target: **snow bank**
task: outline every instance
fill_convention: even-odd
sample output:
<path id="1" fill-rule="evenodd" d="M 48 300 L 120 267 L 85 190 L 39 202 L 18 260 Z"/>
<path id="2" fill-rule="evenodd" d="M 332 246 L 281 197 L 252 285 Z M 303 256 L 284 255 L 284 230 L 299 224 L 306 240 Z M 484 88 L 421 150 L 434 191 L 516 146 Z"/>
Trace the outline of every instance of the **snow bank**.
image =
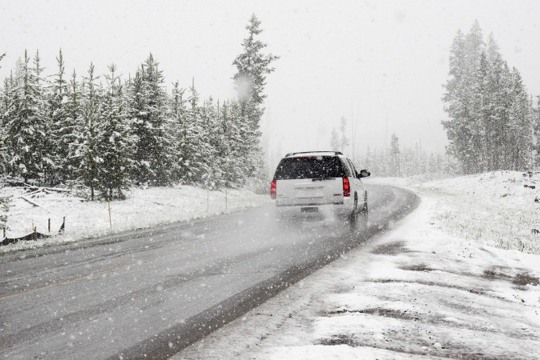
<path id="1" fill-rule="evenodd" d="M 132 188 L 127 200 L 110 202 L 110 219 L 109 215 L 109 204 L 105 202 L 90 202 L 65 194 L 53 192 L 48 193 L 40 192 L 30 197 L 22 188 L 6 187 L 0 189 L 0 197 L 10 197 L 7 215 L 7 237 L 17 237 L 32 233 L 34 226 L 38 232 L 48 233 L 48 221 L 51 220 L 51 234 L 56 234 L 65 216 L 65 234 L 44 240 L 20 242 L 12 245 L 0 247 L 0 252 L 5 252 L 42 246 L 53 243 L 73 242 L 85 238 L 105 235 L 180 221 L 184 221 L 211 216 L 261 204 L 270 201 L 268 196 L 258 195 L 246 190 L 230 190 L 226 192 L 208 191 L 190 186 L 143 188 Z M 22 198 L 28 199 L 39 206 L 34 205 Z"/>
<path id="2" fill-rule="evenodd" d="M 540 235 L 535 231 L 540 229 L 540 174 L 535 174 L 531 177 L 519 172 L 501 171 L 424 183 L 416 187 L 421 193 L 439 195 L 438 205 L 433 215 L 443 230 L 465 239 L 471 239 L 481 243 L 505 249 L 513 249 L 528 253 L 540 254 Z"/>

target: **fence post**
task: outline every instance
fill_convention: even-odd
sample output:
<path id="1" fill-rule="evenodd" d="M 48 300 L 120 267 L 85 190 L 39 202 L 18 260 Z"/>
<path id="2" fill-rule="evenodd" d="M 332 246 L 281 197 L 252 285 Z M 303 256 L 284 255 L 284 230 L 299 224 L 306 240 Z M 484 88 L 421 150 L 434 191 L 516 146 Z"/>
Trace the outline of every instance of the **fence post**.
<path id="1" fill-rule="evenodd" d="M 111 213 L 110 198 L 108 198 L 108 209 L 109 217 L 110 229 L 112 229 L 112 218 Z"/>

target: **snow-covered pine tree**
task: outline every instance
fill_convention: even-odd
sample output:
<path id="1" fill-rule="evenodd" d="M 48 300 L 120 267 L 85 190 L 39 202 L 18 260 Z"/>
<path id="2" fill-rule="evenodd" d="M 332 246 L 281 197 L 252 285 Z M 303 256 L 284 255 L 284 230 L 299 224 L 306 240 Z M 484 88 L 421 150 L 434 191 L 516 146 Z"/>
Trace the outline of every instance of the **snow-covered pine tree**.
<path id="1" fill-rule="evenodd" d="M 450 51 L 450 77 L 446 85 L 446 92 L 443 99 L 446 104 L 446 109 L 451 119 L 443 122 L 449 141 L 449 150 L 460 162 L 465 173 L 473 173 L 479 170 L 477 165 L 478 153 L 477 147 L 480 135 L 478 130 L 479 126 L 475 122 L 473 114 L 480 106 L 474 102 L 482 99 L 479 95 L 474 93 L 476 79 L 475 75 L 479 65 L 484 44 L 480 27 L 476 20 L 470 31 L 465 37 L 460 30 L 456 35 Z"/>
<path id="2" fill-rule="evenodd" d="M 224 105 L 221 111 L 221 118 L 224 137 L 227 143 L 227 154 L 224 166 L 224 177 L 227 188 L 243 186 L 246 182 L 245 157 L 245 151 L 243 134 L 246 132 L 242 128 L 246 125 L 242 120 L 240 104 L 236 101 L 231 101 Z"/>
<path id="3" fill-rule="evenodd" d="M 487 60 L 490 65 L 487 83 L 487 89 L 489 96 L 491 125 L 486 134 L 489 138 L 489 142 L 486 148 L 487 155 L 490 159 L 488 170 L 491 171 L 508 168 L 508 163 L 507 159 L 509 153 L 507 136 L 508 120 L 508 110 L 510 106 L 511 98 L 511 77 L 510 72 L 506 63 L 502 58 L 497 45 L 492 34 L 490 34 L 487 47 Z"/>
<path id="4" fill-rule="evenodd" d="M 100 105 L 102 94 L 102 90 L 95 83 L 97 79 L 94 74 L 94 65 L 90 64 L 87 76 L 83 78 L 82 92 L 80 102 L 80 108 L 79 119 L 77 120 L 78 128 L 76 132 L 77 136 L 74 146 L 74 158 L 77 162 L 77 173 L 79 181 L 90 189 L 90 197 L 93 201 L 96 196 L 96 192 L 99 188 L 100 168 L 103 162 L 99 147 L 103 132 L 102 125 L 100 122 Z"/>
<path id="5" fill-rule="evenodd" d="M 26 50 L 24 59 L 20 64 L 20 68 L 17 72 L 18 76 L 15 81 L 15 86 L 11 89 L 8 100 L 9 104 L 6 116 L 6 128 L 7 150 L 11 158 L 9 165 L 10 175 L 22 177 L 25 182 L 32 181 L 39 183 L 43 181 L 44 173 L 50 162 L 44 147 L 47 134 L 46 116 L 40 74 L 39 55 L 36 54 L 34 68 L 30 68 L 30 59 Z"/>
<path id="6" fill-rule="evenodd" d="M 205 141 L 203 142 L 201 150 L 203 154 L 202 159 L 204 166 L 209 170 L 202 174 L 202 183 L 205 188 L 215 190 L 223 187 L 223 174 L 222 170 L 224 154 L 221 151 L 220 142 L 225 140 L 221 137 L 221 130 L 218 117 L 219 115 L 218 108 L 214 103 L 212 98 L 210 97 L 203 105 L 201 113 L 202 119 L 202 127 Z"/>
<path id="7" fill-rule="evenodd" d="M 265 168 L 262 164 L 262 152 L 259 145 L 261 133 L 260 132 L 260 121 L 264 112 L 263 103 L 266 96 L 264 92 L 264 88 L 266 84 L 266 76 L 275 70 L 271 65 L 278 57 L 271 54 L 264 54 L 263 50 L 268 45 L 257 38 L 261 33 L 260 22 L 255 15 L 252 15 L 246 28 L 248 31 L 248 37 L 242 42 L 243 52 L 234 59 L 233 64 L 237 70 L 236 74 L 233 77 L 238 94 L 238 98 L 240 109 L 240 121 L 244 122 L 246 126 L 240 127 L 244 132 L 243 136 L 245 149 L 245 177 L 249 177 L 253 176 L 255 172 Z"/>
<path id="8" fill-rule="evenodd" d="M 513 102 L 511 105 L 509 113 L 509 133 L 510 131 L 509 145 L 511 145 L 511 170 L 523 171 L 529 168 L 530 164 L 533 128 L 531 113 L 531 104 L 529 100 L 528 95 L 524 87 L 521 76 L 518 70 L 514 68 L 512 70 L 512 95 Z"/>
<path id="9" fill-rule="evenodd" d="M 125 101 L 123 94 L 123 88 L 119 78 L 116 73 L 116 65 L 109 65 L 109 75 L 106 75 L 107 85 L 101 102 L 100 117 L 101 131 L 99 141 L 99 150 L 100 156 L 103 160 L 99 167 L 99 186 L 102 192 L 102 196 L 107 199 L 124 198 L 123 190 L 128 189 L 133 163 L 132 157 L 133 151 L 134 138 L 131 132 Z"/>
<path id="10" fill-rule="evenodd" d="M 217 112 L 216 135 L 216 142 L 215 146 L 220 158 L 220 182 L 219 187 L 230 188 L 236 186 L 236 172 L 233 165 L 234 163 L 234 159 L 232 155 L 232 147 L 235 141 L 238 141 L 235 134 L 233 125 L 231 121 L 230 106 L 229 102 L 225 101 L 220 105 L 218 104 Z"/>
<path id="11" fill-rule="evenodd" d="M 150 146 L 151 138 L 149 131 L 151 128 L 147 121 L 147 101 L 145 93 L 142 67 L 136 71 L 135 75 L 129 83 L 128 96 L 128 114 L 133 128 L 133 132 L 136 137 L 136 142 L 135 146 L 134 159 L 135 163 L 133 171 L 132 178 L 137 184 L 147 183 L 152 176 L 148 156 L 147 150 Z"/>
<path id="12" fill-rule="evenodd" d="M 164 89 L 164 82 L 163 75 L 151 53 L 137 72 L 132 82 L 132 86 L 130 90 L 130 116 L 137 139 L 134 159 L 136 163 L 134 174 L 135 181 L 139 183 L 149 183 L 153 185 L 168 185 L 172 180 L 174 161 L 174 139 L 171 131 L 172 127 L 171 120 L 167 113 L 167 95 Z"/>
<path id="13" fill-rule="evenodd" d="M 55 156 L 54 141 L 51 133 L 52 131 L 52 120 L 49 112 L 47 100 L 49 93 L 49 85 L 42 75 L 44 68 L 41 67 L 41 61 L 38 50 L 33 59 L 33 69 L 38 88 L 40 90 L 38 107 L 42 122 L 43 133 L 40 132 L 36 133 L 35 141 L 41 144 L 41 154 L 42 170 L 41 183 L 51 185 L 55 183 L 55 174 L 57 167 Z"/>
<path id="14" fill-rule="evenodd" d="M 470 167 L 473 172 L 484 172 L 489 170 L 491 153 L 489 153 L 491 140 L 490 138 L 492 130 L 491 103 L 491 95 L 489 91 L 488 77 L 490 68 L 485 51 L 482 50 L 478 67 L 474 75 L 471 85 L 471 100 L 468 123 L 468 127 L 470 131 L 469 148 L 469 152 L 475 160 Z"/>
<path id="15" fill-rule="evenodd" d="M 174 169 L 172 175 L 172 180 L 176 182 L 184 180 L 182 175 L 186 173 L 186 169 L 183 165 L 186 161 L 185 155 L 186 151 L 186 139 L 187 123 L 186 115 L 187 111 L 184 99 L 185 90 L 180 88 L 178 80 L 177 82 L 173 83 L 173 86 L 169 103 L 170 108 L 169 112 L 171 120 L 171 132 L 175 141 L 173 142 L 174 152 Z"/>
<path id="16" fill-rule="evenodd" d="M 213 170 L 209 165 L 209 157 L 211 154 L 207 136 L 207 129 L 204 123 L 206 121 L 204 110 L 199 104 L 199 95 L 193 83 L 189 90 L 188 102 L 189 104 L 186 115 L 183 161 L 182 165 L 185 170 L 183 177 L 183 182 L 188 183 L 201 185 L 206 174 Z"/>
<path id="17" fill-rule="evenodd" d="M 83 135 L 79 132 L 84 130 L 84 124 L 82 114 L 82 85 L 78 83 L 76 72 L 74 71 L 68 86 L 66 95 L 67 101 L 64 106 L 65 118 L 65 132 L 62 131 L 62 135 L 59 144 L 60 153 L 67 151 L 67 157 L 61 161 L 62 169 L 60 172 L 61 181 L 67 182 L 76 180 L 79 177 L 80 161 L 78 157 L 79 146 L 78 144 Z"/>
<path id="18" fill-rule="evenodd" d="M 69 144 L 74 140 L 75 123 L 67 121 L 70 119 L 66 110 L 66 106 L 68 102 L 68 83 L 65 77 L 65 66 L 62 52 L 60 49 L 57 58 L 57 64 L 58 68 L 57 73 L 53 75 L 48 96 L 48 116 L 50 124 L 50 130 L 48 136 L 51 149 L 51 157 L 55 164 L 54 172 L 50 178 L 49 183 L 64 182 L 70 177 L 68 164 L 69 158 Z"/>

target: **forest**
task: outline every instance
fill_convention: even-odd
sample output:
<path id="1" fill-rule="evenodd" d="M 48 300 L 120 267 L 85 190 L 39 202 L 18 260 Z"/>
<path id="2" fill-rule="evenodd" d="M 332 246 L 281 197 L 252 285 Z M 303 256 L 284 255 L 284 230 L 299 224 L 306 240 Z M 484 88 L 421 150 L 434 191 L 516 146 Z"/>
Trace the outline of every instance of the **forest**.
<path id="1" fill-rule="evenodd" d="M 449 141 L 448 152 L 457 159 L 462 173 L 468 174 L 499 170 L 531 170 L 539 165 L 537 138 L 540 130 L 540 120 L 534 97 L 527 92 L 521 74 L 515 67 L 511 68 L 503 58 L 492 33 L 485 42 L 478 22 L 475 22 L 467 35 L 458 30 L 451 47 L 449 63 L 449 78 L 445 86 L 446 91 L 443 99 L 449 119 L 443 122 Z"/>
<path id="2" fill-rule="evenodd" d="M 201 100 L 194 84 L 185 90 L 176 81 L 168 94 L 158 61 L 151 54 L 127 80 L 120 78 L 116 65 L 109 65 L 107 74 L 96 75 L 92 63 L 83 76 L 66 74 L 62 50 L 57 55 L 57 70 L 51 75 L 45 74 L 38 51 L 31 57 L 26 51 L 14 70 L 4 82 L 0 97 L 0 173 L 31 184 L 53 186 L 60 184 L 87 187 L 90 198 L 124 198 L 123 191 L 131 185 L 162 186 L 174 183 L 192 184 L 211 189 L 239 187 L 264 169 L 260 139 L 259 121 L 264 111 L 263 105 L 266 76 L 274 70 L 270 65 L 278 57 L 262 53 L 265 46 L 257 37 L 261 32 L 260 22 L 254 14 L 247 25 L 248 35 L 242 44 L 243 52 L 232 61 L 238 71 L 233 78 L 239 97 L 223 101 Z"/>

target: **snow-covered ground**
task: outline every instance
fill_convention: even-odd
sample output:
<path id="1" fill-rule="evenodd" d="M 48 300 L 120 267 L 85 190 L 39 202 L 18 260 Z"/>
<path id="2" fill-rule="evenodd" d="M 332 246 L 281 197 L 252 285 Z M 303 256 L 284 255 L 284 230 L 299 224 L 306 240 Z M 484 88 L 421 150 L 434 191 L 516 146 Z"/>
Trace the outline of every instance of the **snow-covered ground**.
<path id="1" fill-rule="evenodd" d="M 9 208 L 7 214 L 7 237 L 14 238 L 32 233 L 34 226 L 38 232 L 48 234 L 48 221 L 51 220 L 51 234 L 57 234 L 64 217 L 66 218 L 64 235 L 37 241 L 26 241 L 0 247 L 0 253 L 42 246 L 47 244 L 80 241 L 85 238 L 111 234 L 134 229 L 142 228 L 179 221 L 185 221 L 233 211 L 247 207 L 260 205 L 271 200 L 265 195 L 257 195 L 247 190 L 230 190 L 226 192 L 208 191 L 190 186 L 177 186 L 145 189 L 137 188 L 132 189 L 127 200 L 110 202 L 110 219 L 109 216 L 109 204 L 105 202 L 96 202 L 83 201 L 79 198 L 52 191 L 42 192 L 29 196 L 22 188 L 6 187 L 0 189 L 0 197 L 9 198 Z M 24 197 L 38 205 L 36 206 L 23 199 Z"/>
<path id="2" fill-rule="evenodd" d="M 540 227 L 540 203 L 535 202 L 539 190 L 530 188 L 534 181 L 515 172 L 499 172 L 423 183 L 392 179 L 383 181 L 413 188 L 423 200 L 415 212 L 386 232 L 379 235 L 260 306 L 177 355 L 174 359 L 415 359 L 421 358 L 500 359 L 540 359 L 540 258 L 539 251 L 540 235 L 530 233 Z"/>

